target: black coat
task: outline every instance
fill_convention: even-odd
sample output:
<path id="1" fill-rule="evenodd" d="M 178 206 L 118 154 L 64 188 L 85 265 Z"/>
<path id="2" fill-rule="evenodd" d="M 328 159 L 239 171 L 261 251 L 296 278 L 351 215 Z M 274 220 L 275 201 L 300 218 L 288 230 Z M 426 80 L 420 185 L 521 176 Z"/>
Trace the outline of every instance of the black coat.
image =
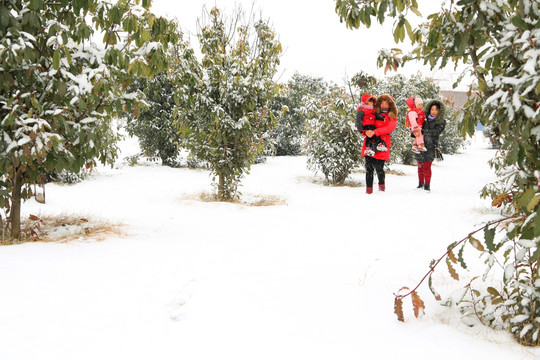
<path id="1" fill-rule="evenodd" d="M 418 162 L 430 162 L 434 161 L 435 157 L 435 148 L 438 147 L 439 139 L 440 134 L 444 131 L 446 125 L 446 121 L 444 120 L 445 110 L 444 104 L 438 100 L 433 100 L 429 102 L 424 110 L 426 117 L 425 121 L 422 127 L 422 132 L 424 136 L 424 144 L 428 151 L 415 154 L 415 157 Z M 441 108 L 439 114 L 433 121 L 429 121 L 428 117 L 429 113 L 429 110 L 434 103 L 438 103 Z"/>

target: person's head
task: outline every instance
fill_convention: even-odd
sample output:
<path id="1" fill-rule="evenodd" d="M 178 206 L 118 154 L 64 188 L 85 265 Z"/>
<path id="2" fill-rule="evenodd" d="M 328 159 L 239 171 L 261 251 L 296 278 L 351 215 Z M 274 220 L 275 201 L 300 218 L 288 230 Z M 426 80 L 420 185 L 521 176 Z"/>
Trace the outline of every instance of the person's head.
<path id="1" fill-rule="evenodd" d="M 390 118 L 395 119 L 397 115 L 398 111 L 397 107 L 396 107 L 394 98 L 391 95 L 387 94 L 383 94 L 379 96 L 378 95 L 374 108 L 376 113 L 384 113 L 388 114 Z"/>
<path id="2" fill-rule="evenodd" d="M 423 105 L 423 101 L 421 97 L 417 96 L 415 96 L 414 99 L 414 103 L 416 108 L 420 108 L 421 109 Z"/>
<path id="3" fill-rule="evenodd" d="M 377 99 L 370 94 L 364 94 L 361 99 L 364 104 L 372 106 L 375 104 L 376 100 Z"/>
<path id="4" fill-rule="evenodd" d="M 440 110 L 440 105 L 436 103 L 432 105 L 430 109 L 430 114 L 432 117 L 436 117 L 438 114 Z"/>

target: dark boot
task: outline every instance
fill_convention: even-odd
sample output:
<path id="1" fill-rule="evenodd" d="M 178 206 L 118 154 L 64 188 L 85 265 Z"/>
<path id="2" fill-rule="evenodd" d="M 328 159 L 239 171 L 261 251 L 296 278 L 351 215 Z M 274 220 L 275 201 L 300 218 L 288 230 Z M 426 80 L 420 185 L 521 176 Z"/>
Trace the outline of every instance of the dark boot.
<path id="1" fill-rule="evenodd" d="M 423 183 L 419 183 L 419 186 L 418 184 L 417 189 L 421 189 L 424 188 L 424 184 Z"/>
<path id="2" fill-rule="evenodd" d="M 424 184 L 424 190 L 426 191 L 430 191 L 430 184 Z"/>
<path id="3" fill-rule="evenodd" d="M 379 191 L 383 191 L 384 193 L 385 189 L 385 184 L 379 184 Z"/>
<path id="4" fill-rule="evenodd" d="M 367 187 L 366 190 L 366 194 L 372 194 L 373 192 L 373 188 L 371 187 Z"/>

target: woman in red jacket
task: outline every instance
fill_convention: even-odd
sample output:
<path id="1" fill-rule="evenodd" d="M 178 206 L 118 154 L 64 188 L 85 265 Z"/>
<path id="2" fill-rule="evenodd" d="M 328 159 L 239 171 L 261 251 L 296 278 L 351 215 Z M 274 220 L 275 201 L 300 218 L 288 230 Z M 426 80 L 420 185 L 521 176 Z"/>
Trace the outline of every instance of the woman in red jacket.
<path id="1" fill-rule="evenodd" d="M 398 110 L 392 97 L 386 93 L 377 98 L 375 105 L 376 118 L 375 123 L 375 130 L 368 130 L 364 132 L 366 138 L 363 143 L 362 156 L 365 157 L 366 179 L 366 193 L 370 195 L 373 191 L 373 184 L 374 172 L 377 172 L 379 191 L 385 191 L 385 176 L 384 167 L 385 161 L 389 161 L 391 145 L 391 134 L 395 128 L 397 123 L 397 116 Z M 388 150 L 376 152 L 372 157 L 365 154 L 366 146 L 366 139 L 375 136 L 379 136 L 386 144 Z"/>

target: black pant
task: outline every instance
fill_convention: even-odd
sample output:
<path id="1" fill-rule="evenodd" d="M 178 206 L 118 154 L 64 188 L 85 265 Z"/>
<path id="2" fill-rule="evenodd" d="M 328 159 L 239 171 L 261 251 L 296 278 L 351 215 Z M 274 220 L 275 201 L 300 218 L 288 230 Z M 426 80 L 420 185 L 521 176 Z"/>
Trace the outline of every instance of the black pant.
<path id="1" fill-rule="evenodd" d="M 366 187 L 373 187 L 373 183 L 374 171 L 376 171 L 379 185 L 385 184 L 385 177 L 384 166 L 385 162 L 386 161 L 365 156 L 366 165 L 365 163 L 366 171 Z"/>

